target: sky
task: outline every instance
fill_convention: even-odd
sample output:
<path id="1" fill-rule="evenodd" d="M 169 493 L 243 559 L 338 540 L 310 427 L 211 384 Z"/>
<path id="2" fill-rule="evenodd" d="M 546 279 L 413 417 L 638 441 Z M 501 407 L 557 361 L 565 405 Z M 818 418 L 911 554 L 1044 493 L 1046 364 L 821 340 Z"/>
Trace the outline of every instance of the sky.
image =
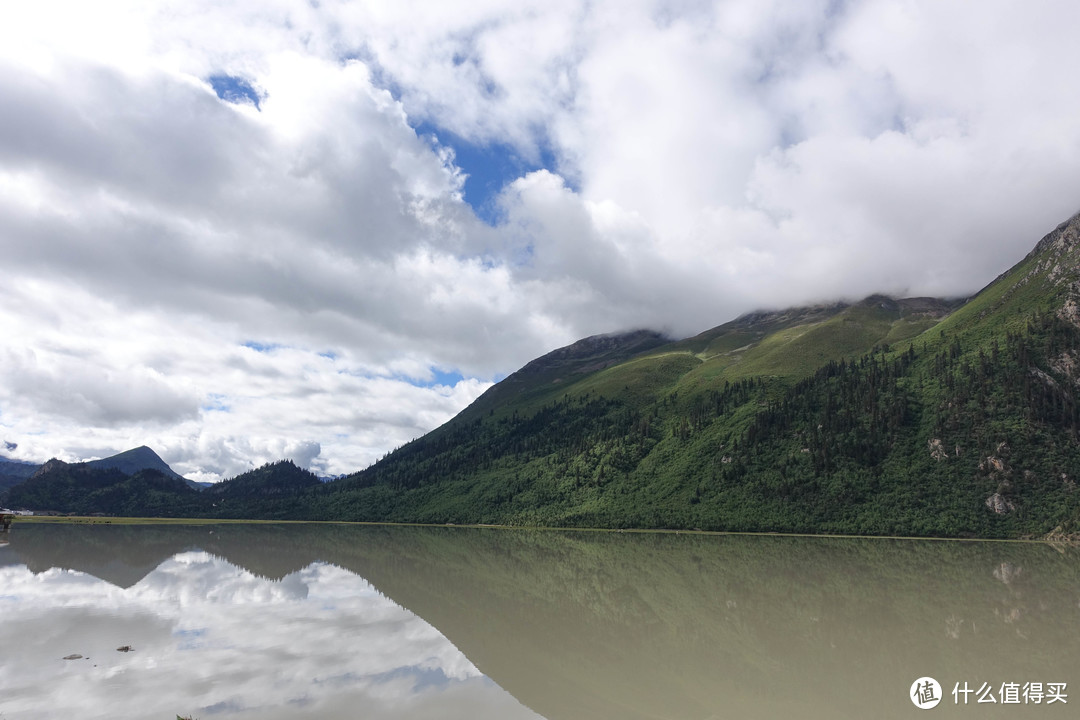
<path id="1" fill-rule="evenodd" d="M 682 338 L 751 310 L 866 296 L 969 295 L 1023 257 L 1041 236 L 1080 209 L 1080 92 L 1075 91 L 1080 5 L 1070 2 L 840 0 L 345 2 L 338 0 L 105 0 L 90 2 L 5 3 L 0 13 L 0 434 L 8 458 L 82 460 L 146 444 L 191 480 L 215 481 L 285 456 L 326 476 L 355 471 L 448 420 L 497 381 L 531 359 L 588 335 L 648 327 Z"/>

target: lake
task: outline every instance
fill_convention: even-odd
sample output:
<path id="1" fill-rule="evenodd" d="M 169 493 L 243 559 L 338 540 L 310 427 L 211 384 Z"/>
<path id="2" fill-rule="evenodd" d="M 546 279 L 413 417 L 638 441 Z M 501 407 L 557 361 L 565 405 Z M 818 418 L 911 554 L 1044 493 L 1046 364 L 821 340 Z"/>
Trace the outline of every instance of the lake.
<path id="1" fill-rule="evenodd" d="M 616 719 L 657 718 L 922 718 L 911 697 L 916 679 L 931 676 L 941 685 L 929 717 L 1010 718 L 1075 718 L 1080 701 L 1080 551 L 1043 544 L 308 524 L 118 525 L 22 524 L 0 538 L 0 719 L 49 718 L 331 718 Z"/>

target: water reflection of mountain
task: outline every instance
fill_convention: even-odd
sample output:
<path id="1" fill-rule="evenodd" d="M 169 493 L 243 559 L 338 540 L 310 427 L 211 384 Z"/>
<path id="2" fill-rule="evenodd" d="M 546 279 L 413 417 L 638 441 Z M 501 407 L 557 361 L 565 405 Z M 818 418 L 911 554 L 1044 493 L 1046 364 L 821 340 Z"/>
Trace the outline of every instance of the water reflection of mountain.
<path id="1" fill-rule="evenodd" d="M 150 526 L 96 525 L 92 527 L 60 523 L 47 525 L 19 524 L 10 531 L 10 550 L 17 561 L 26 565 L 35 574 L 52 568 L 69 569 L 88 573 L 119 587 L 126 588 L 133 586 L 172 555 L 197 546 L 199 540 L 206 535 L 206 529 L 195 526 Z"/>
<path id="2" fill-rule="evenodd" d="M 203 550 L 219 556 L 256 575 L 272 580 L 278 580 L 321 559 L 320 548 L 313 546 L 311 540 L 318 537 L 319 533 L 311 533 L 312 525 L 282 526 L 260 525 L 156 525 L 96 524 L 90 525 L 58 524 L 44 525 L 24 524 L 11 533 L 10 562 L 25 563 L 32 572 L 38 573 L 53 567 L 84 572 L 123 588 L 131 587 L 175 554 L 191 550 Z"/>
<path id="3" fill-rule="evenodd" d="M 887 717 L 912 711 L 903 696 L 912 679 L 929 674 L 944 681 L 1077 681 L 1059 669 L 1080 667 L 1080 568 L 1076 551 L 1058 552 L 1044 545 L 843 540 L 788 538 L 303 525 L 133 526 L 23 526 L 11 533 L 11 549 L 35 572 L 51 566 L 78 569 L 127 588 L 175 552 L 199 547 L 266 578 L 281 578 L 318 560 L 333 563 L 361 575 L 387 596 L 430 622 L 485 673 L 529 707 L 548 718 L 747 717 Z M 809 696 L 830 698 L 826 706 L 807 707 Z"/>

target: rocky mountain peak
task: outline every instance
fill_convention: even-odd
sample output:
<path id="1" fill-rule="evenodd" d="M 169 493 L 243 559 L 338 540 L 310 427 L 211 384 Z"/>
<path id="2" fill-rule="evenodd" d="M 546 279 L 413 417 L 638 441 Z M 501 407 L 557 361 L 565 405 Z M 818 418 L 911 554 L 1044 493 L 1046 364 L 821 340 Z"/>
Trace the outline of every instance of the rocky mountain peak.
<path id="1" fill-rule="evenodd" d="M 52 458 L 42 465 L 31 477 L 31 479 L 48 474 L 60 468 L 67 467 L 69 464 L 56 458 Z"/>
<path id="2" fill-rule="evenodd" d="M 1031 252 L 1028 257 L 1039 255 L 1049 252 L 1056 257 L 1076 250 L 1080 243 L 1080 213 L 1078 213 L 1059 225 L 1039 241 Z"/>

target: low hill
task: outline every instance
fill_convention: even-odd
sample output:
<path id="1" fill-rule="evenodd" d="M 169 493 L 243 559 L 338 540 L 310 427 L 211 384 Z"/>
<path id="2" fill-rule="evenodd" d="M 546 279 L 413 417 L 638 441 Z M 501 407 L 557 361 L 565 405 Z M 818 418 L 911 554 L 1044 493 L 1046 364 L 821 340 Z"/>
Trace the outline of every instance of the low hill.
<path id="1" fill-rule="evenodd" d="M 210 486 L 205 491 L 207 495 L 231 498 L 246 497 L 261 497 L 294 494 L 313 487 L 321 486 L 323 482 L 317 475 L 299 467 L 290 460 L 283 460 L 269 463 L 235 477 Z"/>
<path id="2" fill-rule="evenodd" d="M 257 519 L 315 519 L 307 509 L 310 505 L 309 498 L 322 489 L 326 483 L 314 474 L 297 466 L 290 460 L 282 460 L 274 463 L 270 463 L 209 487 L 201 494 L 208 505 L 204 511 L 208 516 Z"/>

